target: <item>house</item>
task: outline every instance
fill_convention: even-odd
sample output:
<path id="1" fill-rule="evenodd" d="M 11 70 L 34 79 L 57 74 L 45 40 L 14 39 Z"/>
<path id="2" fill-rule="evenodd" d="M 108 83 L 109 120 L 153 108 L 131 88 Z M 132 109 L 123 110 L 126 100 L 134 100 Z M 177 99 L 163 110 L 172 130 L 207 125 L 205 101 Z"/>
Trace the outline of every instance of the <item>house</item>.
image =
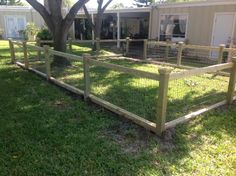
<path id="1" fill-rule="evenodd" d="M 38 27 L 42 27 L 44 25 L 44 21 L 39 14 L 39 13 L 30 7 L 20 6 L 0 6 L 0 31 L 2 30 L 3 32 L 2 37 L 6 39 L 7 38 L 13 38 L 18 39 L 23 37 L 23 33 L 22 32 L 25 28 L 27 23 L 30 22 L 34 22 Z"/>
<path id="2" fill-rule="evenodd" d="M 175 42 L 181 41 L 185 41 L 190 44 L 203 45 L 209 45 L 218 46 L 221 44 L 229 44 L 233 42 L 236 37 L 236 30 L 235 26 L 236 16 L 236 0 L 206 0 L 204 1 L 187 2 L 181 3 L 159 4 L 152 6 L 151 20 L 149 38 L 156 38 L 160 40 L 166 40 L 168 39 Z"/>
<path id="3" fill-rule="evenodd" d="M 136 8 L 107 10 L 104 15 L 102 34 L 102 38 L 107 39 L 120 39 L 125 38 L 128 36 L 132 38 L 143 38 L 156 39 L 161 41 L 170 40 L 174 42 L 184 41 L 190 44 L 203 45 L 212 45 L 217 46 L 220 44 L 229 44 L 234 42 L 236 38 L 235 18 L 236 14 L 236 0 L 207 0 L 202 1 L 162 4 L 154 4 L 150 7 L 142 8 Z M 26 23 L 33 21 L 37 26 L 42 27 L 44 24 L 43 20 L 36 11 L 29 7 L 0 6 L 0 28 L 4 29 L 3 38 L 18 38 L 22 37 L 20 31 L 25 28 Z M 72 38 L 80 39 L 94 39 L 94 33 L 90 27 L 83 11 L 79 11 L 72 28 L 71 33 Z M 90 12 L 93 21 L 96 17 L 96 11 L 92 10 Z M 116 46 L 120 46 L 119 41 Z"/>

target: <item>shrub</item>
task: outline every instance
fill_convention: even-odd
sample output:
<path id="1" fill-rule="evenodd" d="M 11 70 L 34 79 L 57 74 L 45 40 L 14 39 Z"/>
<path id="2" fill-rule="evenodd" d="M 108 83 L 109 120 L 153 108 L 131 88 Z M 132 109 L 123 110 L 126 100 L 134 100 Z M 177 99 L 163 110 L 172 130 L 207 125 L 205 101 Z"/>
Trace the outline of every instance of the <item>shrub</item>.
<path id="1" fill-rule="evenodd" d="M 52 40 L 52 38 L 53 38 L 51 33 L 48 29 L 44 28 L 40 30 L 37 35 L 37 38 L 41 40 Z"/>

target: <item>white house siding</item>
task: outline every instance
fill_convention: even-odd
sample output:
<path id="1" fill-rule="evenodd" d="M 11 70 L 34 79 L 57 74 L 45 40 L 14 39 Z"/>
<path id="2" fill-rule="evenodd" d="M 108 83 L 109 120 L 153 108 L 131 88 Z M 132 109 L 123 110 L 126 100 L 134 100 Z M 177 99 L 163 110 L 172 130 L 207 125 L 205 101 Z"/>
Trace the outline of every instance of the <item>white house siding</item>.
<path id="1" fill-rule="evenodd" d="M 40 28 L 44 26 L 44 22 L 39 13 L 34 10 L 27 7 L 14 7 L 0 6 L 0 29 L 1 27 L 4 31 L 3 37 L 6 37 L 6 31 L 5 16 L 24 16 L 26 20 L 26 23 L 31 22 L 33 22 Z"/>
<path id="2" fill-rule="evenodd" d="M 162 14 L 187 14 L 188 16 L 187 29 L 187 38 L 190 44 L 207 45 L 211 45 L 212 35 L 214 20 L 215 13 L 222 12 L 235 12 L 236 14 L 236 4 L 231 4 L 227 5 L 212 5 L 204 6 L 206 5 L 201 6 L 197 5 L 198 6 L 192 6 L 182 5 L 182 7 L 176 7 L 172 6 L 168 7 L 168 5 L 165 7 L 161 6 L 155 7 L 153 7 L 152 12 L 152 20 L 150 32 L 150 38 L 158 38 L 159 36 L 159 16 Z M 234 34 L 234 38 L 236 38 L 236 27 L 235 25 Z"/>

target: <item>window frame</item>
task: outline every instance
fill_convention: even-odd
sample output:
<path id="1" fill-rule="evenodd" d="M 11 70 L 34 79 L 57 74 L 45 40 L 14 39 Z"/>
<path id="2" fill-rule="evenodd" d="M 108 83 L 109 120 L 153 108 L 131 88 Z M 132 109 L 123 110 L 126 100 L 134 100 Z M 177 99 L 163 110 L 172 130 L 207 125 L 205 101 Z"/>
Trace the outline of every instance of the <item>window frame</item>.
<path id="1" fill-rule="evenodd" d="M 172 36 L 171 41 L 175 42 L 179 42 L 184 41 L 188 38 L 188 32 L 189 18 L 189 14 L 187 13 L 162 13 L 159 15 L 158 30 L 158 39 L 160 42 L 161 27 L 161 22 L 162 16 L 186 16 L 186 28 L 185 37 L 183 38 L 177 37 L 173 37 Z"/>

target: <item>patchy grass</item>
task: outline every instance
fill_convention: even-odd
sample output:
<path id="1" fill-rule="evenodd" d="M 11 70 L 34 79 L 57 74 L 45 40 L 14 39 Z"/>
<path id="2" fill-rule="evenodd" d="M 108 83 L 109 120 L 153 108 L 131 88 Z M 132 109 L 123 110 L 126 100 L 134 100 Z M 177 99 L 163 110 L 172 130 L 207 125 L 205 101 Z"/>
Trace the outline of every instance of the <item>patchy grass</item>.
<path id="1" fill-rule="evenodd" d="M 93 105 L 89 105 L 83 102 L 80 98 L 69 95 L 55 86 L 50 84 L 33 74 L 9 64 L 9 54 L 7 42 L 0 42 L 0 118 L 0 175 L 234 175 L 236 171 L 236 135 L 235 131 L 236 127 L 236 109 L 235 105 L 229 108 L 225 107 L 204 115 L 188 124 L 181 125 L 174 131 L 167 133 L 165 138 L 161 140 L 151 133 L 128 122 L 122 120 L 115 115 Z"/>

